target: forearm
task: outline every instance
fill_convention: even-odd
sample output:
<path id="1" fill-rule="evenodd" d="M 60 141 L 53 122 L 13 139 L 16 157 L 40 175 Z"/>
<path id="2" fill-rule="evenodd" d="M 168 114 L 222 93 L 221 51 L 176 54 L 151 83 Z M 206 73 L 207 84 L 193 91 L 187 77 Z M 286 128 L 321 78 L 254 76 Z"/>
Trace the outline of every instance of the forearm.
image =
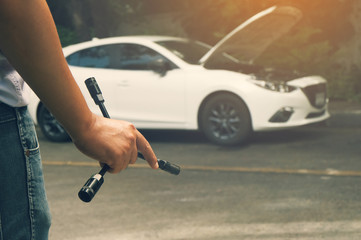
<path id="1" fill-rule="evenodd" d="M 86 130 L 87 126 L 92 124 L 92 115 L 77 85 L 74 80 L 65 60 L 63 55 L 61 46 L 53 20 L 50 12 L 45 1 L 41 0 L 30 0 L 26 1 L 12 0 L 0 0 L 0 3 L 8 2 L 5 4 L 1 4 L 0 13 L 0 47 L 5 54 L 24 79 L 43 102 L 71 135 L 76 135 Z"/>

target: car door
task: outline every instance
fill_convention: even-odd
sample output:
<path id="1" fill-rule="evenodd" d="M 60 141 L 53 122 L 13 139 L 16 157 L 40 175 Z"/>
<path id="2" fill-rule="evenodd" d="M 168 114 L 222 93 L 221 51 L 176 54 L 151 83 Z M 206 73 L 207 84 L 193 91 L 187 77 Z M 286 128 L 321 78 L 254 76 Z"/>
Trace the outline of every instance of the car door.
<path id="1" fill-rule="evenodd" d="M 185 123 L 185 99 L 184 88 L 185 80 L 183 72 L 167 59 L 152 49 L 139 44 L 126 43 L 122 44 L 112 44 L 100 46 L 92 49 L 99 61 L 91 66 L 84 67 L 85 64 L 77 64 L 82 66 L 72 67 L 73 74 L 78 78 L 88 78 L 84 75 L 92 76 L 96 78 L 103 93 L 108 111 L 113 118 L 123 119 L 132 122 L 139 128 L 177 128 Z M 159 71 L 158 66 L 166 67 L 165 71 Z M 83 62 L 93 62 L 85 58 Z M 71 58 L 67 58 L 70 65 L 71 63 Z M 86 50 L 90 52 L 91 48 Z"/>

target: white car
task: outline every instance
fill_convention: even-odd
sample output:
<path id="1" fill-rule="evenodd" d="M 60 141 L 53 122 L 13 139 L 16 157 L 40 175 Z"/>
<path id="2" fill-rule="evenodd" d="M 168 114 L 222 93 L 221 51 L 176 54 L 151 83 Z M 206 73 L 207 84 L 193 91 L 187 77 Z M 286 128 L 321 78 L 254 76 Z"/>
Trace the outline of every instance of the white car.
<path id="1" fill-rule="evenodd" d="M 139 129 L 170 129 L 201 130 L 210 141 L 223 145 L 239 144 L 245 141 L 253 131 L 265 131 L 289 128 L 324 121 L 329 117 L 326 80 L 319 76 L 277 76 L 277 71 L 253 66 L 252 62 L 274 41 L 294 26 L 302 16 L 300 11 L 292 7 L 272 7 L 252 17 L 233 31 L 212 48 L 203 43 L 181 38 L 161 36 L 135 36 L 98 39 L 66 47 L 63 51 L 72 72 L 91 110 L 101 115 L 100 111 L 91 98 L 84 83 L 87 78 L 95 77 L 103 94 L 106 107 L 112 118 L 130 121 Z M 30 112 L 49 140 L 60 141 L 68 137 L 66 133 L 38 99 L 34 98 L 29 107 Z"/>

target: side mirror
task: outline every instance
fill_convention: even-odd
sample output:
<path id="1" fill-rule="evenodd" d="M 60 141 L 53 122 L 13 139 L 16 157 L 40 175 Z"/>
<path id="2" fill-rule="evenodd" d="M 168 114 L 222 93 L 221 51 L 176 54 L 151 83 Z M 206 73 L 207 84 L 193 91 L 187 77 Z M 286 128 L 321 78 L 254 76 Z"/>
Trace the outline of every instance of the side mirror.
<path id="1" fill-rule="evenodd" d="M 166 75 L 166 73 L 170 70 L 169 65 L 164 59 L 160 58 L 156 60 L 151 62 L 149 65 L 151 70 L 161 75 L 162 77 Z"/>

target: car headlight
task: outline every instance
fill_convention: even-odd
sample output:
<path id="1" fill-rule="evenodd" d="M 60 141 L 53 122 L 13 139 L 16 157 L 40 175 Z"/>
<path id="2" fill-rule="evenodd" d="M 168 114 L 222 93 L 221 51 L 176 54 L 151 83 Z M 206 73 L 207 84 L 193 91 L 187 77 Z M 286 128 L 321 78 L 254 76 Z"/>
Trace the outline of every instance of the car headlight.
<path id="1" fill-rule="evenodd" d="M 256 80 L 252 80 L 253 83 L 258 86 L 264 88 L 268 90 L 284 93 L 288 93 L 293 91 L 297 89 L 296 87 L 288 85 L 288 84 L 284 82 L 268 81 Z"/>

